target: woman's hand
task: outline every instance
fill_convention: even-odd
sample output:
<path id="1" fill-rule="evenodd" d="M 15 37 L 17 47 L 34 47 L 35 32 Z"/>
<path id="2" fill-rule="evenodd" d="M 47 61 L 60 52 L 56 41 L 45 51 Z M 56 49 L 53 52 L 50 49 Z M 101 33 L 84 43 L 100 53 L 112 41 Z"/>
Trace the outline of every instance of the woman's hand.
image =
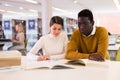
<path id="1" fill-rule="evenodd" d="M 39 56 L 37 60 L 38 61 L 49 60 L 50 60 L 50 55 L 46 54 L 46 55 Z"/>

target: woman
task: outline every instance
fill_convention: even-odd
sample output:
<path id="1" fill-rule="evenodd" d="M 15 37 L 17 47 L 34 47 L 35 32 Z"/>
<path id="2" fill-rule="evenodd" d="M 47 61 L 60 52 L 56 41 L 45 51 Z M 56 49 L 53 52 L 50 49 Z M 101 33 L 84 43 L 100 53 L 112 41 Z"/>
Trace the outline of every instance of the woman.
<path id="1" fill-rule="evenodd" d="M 58 16 L 55 16 L 51 18 L 50 23 L 50 33 L 46 35 L 41 37 L 33 47 L 27 55 L 29 59 L 40 61 L 44 60 L 55 59 L 59 59 L 64 58 L 66 49 L 66 44 L 67 46 L 68 39 L 66 34 L 62 33 L 63 21 L 63 19 L 62 18 Z M 44 54 L 39 56 L 33 54 L 36 54 L 40 49 L 42 49 L 43 53 Z"/>
<path id="2" fill-rule="evenodd" d="M 17 24 L 15 27 L 15 29 L 16 33 L 15 38 L 11 39 L 11 42 L 13 42 L 13 46 L 8 49 L 10 50 L 17 50 L 24 49 L 25 45 L 24 41 L 25 39 L 23 27 L 21 24 Z"/>

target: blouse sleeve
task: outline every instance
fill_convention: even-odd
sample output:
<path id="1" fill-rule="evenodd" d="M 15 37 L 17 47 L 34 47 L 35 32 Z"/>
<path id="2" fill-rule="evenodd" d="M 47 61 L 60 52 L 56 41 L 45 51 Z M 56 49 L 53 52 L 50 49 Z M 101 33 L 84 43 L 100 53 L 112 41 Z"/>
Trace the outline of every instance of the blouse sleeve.
<path id="1" fill-rule="evenodd" d="M 35 44 L 31 50 L 29 52 L 33 54 L 37 54 L 37 53 L 42 47 L 44 43 L 43 37 L 41 37 Z"/>
<path id="2" fill-rule="evenodd" d="M 35 43 L 35 44 L 32 49 L 28 52 L 27 57 L 29 60 L 37 60 L 37 58 L 38 56 L 34 54 L 38 54 L 36 53 L 42 48 L 44 41 L 42 37 Z"/>

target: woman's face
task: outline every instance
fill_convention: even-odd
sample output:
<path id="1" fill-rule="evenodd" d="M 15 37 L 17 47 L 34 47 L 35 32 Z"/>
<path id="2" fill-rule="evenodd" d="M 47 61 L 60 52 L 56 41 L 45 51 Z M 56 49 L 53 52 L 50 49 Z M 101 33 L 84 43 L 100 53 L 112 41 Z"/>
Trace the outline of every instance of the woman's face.
<path id="1" fill-rule="evenodd" d="M 16 24 L 15 29 L 18 33 L 19 29 L 19 26 L 17 25 Z"/>
<path id="2" fill-rule="evenodd" d="M 55 24 L 57 23 L 53 24 L 50 28 L 51 32 L 49 32 L 55 36 L 57 36 L 61 33 L 62 29 L 62 26 L 59 24 Z"/>

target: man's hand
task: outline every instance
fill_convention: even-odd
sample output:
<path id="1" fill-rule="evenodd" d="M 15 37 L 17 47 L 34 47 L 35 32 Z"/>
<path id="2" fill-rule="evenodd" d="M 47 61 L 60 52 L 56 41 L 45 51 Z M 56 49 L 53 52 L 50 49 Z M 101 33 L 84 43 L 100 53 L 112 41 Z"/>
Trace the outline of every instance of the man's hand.
<path id="1" fill-rule="evenodd" d="M 103 57 L 99 54 L 90 54 L 89 56 L 89 60 L 100 61 L 105 61 Z"/>

